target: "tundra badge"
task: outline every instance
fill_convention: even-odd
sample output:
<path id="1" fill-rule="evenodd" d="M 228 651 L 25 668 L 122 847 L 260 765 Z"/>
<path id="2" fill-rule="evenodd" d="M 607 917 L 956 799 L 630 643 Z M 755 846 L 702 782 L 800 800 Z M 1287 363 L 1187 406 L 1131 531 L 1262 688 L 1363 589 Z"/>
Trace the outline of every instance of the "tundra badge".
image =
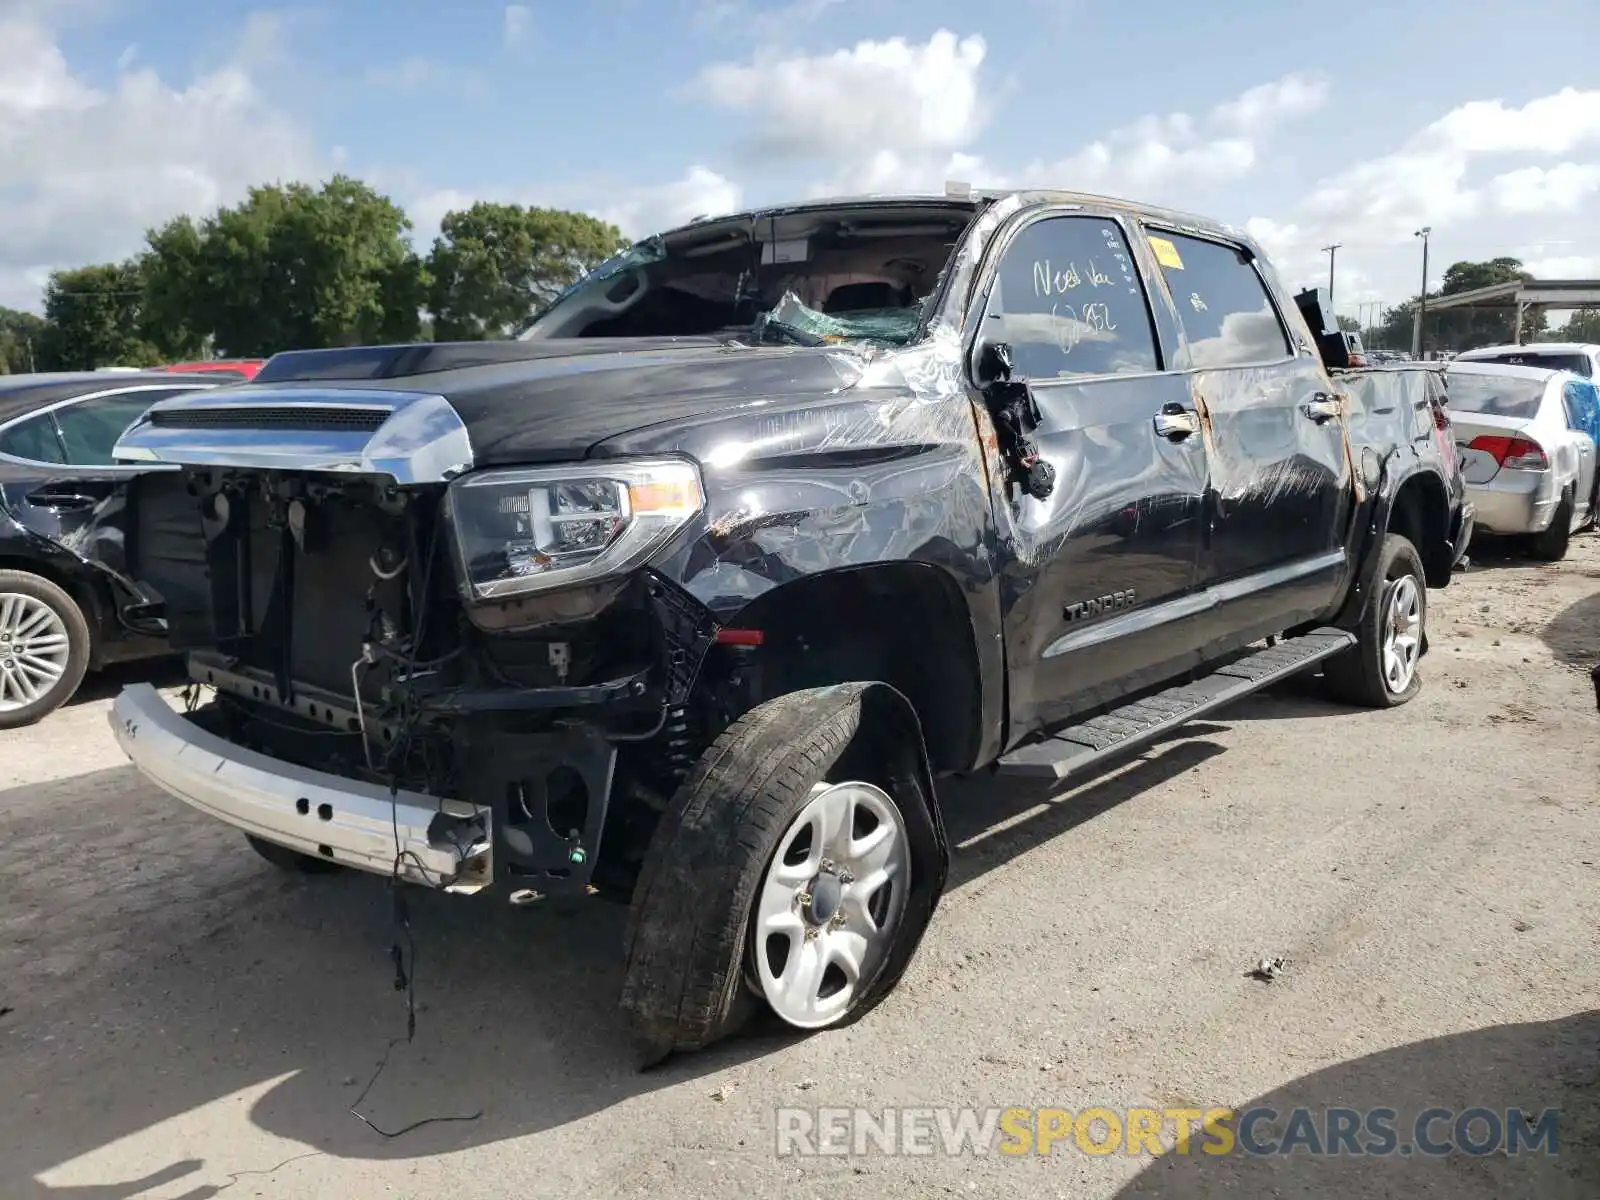
<path id="1" fill-rule="evenodd" d="M 1135 600 L 1135 593 L 1133 588 L 1110 593 L 1088 600 L 1069 603 L 1064 606 L 1064 619 L 1069 623 L 1104 614 L 1133 607 Z"/>

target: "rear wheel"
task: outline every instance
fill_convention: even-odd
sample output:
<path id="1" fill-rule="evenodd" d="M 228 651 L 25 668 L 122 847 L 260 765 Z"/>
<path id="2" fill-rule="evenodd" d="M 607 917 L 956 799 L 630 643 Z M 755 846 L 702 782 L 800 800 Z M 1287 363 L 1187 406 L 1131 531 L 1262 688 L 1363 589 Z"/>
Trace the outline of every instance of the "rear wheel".
<path id="1" fill-rule="evenodd" d="M 1570 544 L 1572 520 L 1574 511 L 1573 492 L 1569 489 L 1564 492 L 1547 529 L 1531 537 L 1527 544 L 1529 553 L 1534 557 L 1543 561 L 1554 562 L 1562 560 L 1566 555 Z"/>
<path id="2" fill-rule="evenodd" d="M 0 570 L 0 729 L 15 728 L 36 722 L 69 700 L 83 679 L 91 653 L 90 631 L 81 609 L 71 595 L 51 581 L 28 572 Z"/>
<path id="3" fill-rule="evenodd" d="M 1330 690 L 1339 699 L 1361 706 L 1383 708 L 1398 706 L 1412 699 L 1422 687 L 1417 667 L 1425 644 L 1426 590 L 1424 568 L 1413 544 L 1404 537 L 1390 532 L 1382 544 L 1377 576 L 1379 591 L 1365 613 L 1356 631 L 1357 644 L 1326 662 L 1323 673 Z"/>

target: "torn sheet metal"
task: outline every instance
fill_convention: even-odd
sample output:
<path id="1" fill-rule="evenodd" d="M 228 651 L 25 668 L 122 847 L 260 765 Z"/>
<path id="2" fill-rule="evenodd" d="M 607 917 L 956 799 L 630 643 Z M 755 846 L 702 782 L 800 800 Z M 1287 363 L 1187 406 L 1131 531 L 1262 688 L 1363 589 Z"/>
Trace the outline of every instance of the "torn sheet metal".
<path id="1" fill-rule="evenodd" d="M 56 481 L 46 478 L 25 476 L 14 482 L 0 482 L 0 518 L 16 527 L 14 536 L 36 539 L 113 580 L 133 596 L 140 592 L 127 573 L 125 530 L 127 507 L 125 486 L 120 482 L 104 486 L 102 495 L 91 508 L 69 509 L 34 503 L 30 497 L 45 491 Z M 71 481 L 79 492 L 96 489 L 82 480 Z"/>
<path id="2" fill-rule="evenodd" d="M 1195 372 L 1192 387 L 1206 448 L 1210 483 L 1222 516 L 1241 504 L 1274 505 L 1328 489 L 1342 490 L 1352 475 L 1347 421 L 1338 418 L 1319 424 L 1307 418 L 1302 407 L 1327 387 L 1325 377 L 1311 360 L 1303 358 L 1289 364 Z"/>
<path id="3" fill-rule="evenodd" d="M 984 446 L 962 376 L 957 336 L 947 328 L 906 349 L 842 345 L 830 356 L 841 387 L 827 396 L 777 397 L 658 430 L 644 429 L 610 443 L 618 453 L 689 452 L 703 463 L 707 498 L 706 527 L 674 564 L 663 567 L 712 610 L 726 616 L 776 586 L 822 571 L 879 562 L 938 561 L 957 565 L 964 582 L 978 574 L 992 579 L 994 524 Z M 982 551 L 977 559 L 952 553 L 956 546 Z"/>
<path id="4" fill-rule="evenodd" d="M 965 396 L 966 392 L 959 334 L 955 329 L 942 325 L 933 329 L 925 340 L 912 347 L 865 358 L 861 374 L 854 386 L 863 389 L 903 390 L 920 403 Z"/>

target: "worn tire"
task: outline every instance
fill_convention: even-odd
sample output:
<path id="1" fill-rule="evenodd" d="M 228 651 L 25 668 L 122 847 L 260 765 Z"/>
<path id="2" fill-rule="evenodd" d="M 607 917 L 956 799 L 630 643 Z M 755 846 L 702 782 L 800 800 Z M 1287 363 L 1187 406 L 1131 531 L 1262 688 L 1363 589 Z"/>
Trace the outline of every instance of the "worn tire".
<path id="1" fill-rule="evenodd" d="M 8 593 L 25 596 L 44 604 L 55 613 L 66 631 L 68 642 L 68 658 L 65 672 L 48 691 L 34 701 L 0 713 L 0 729 L 17 728 L 35 723 L 67 702 L 79 688 L 92 654 L 92 635 L 82 610 L 72 595 L 51 581 L 27 571 L 0 570 L 0 598 Z"/>
<path id="2" fill-rule="evenodd" d="M 1328 690 L 1339 700 L 1364 707 L 1389 708 L 1406 703 L 1421 690 L 1421 671 L 1413 670 L 1408 686 L 1398 692 L 1390 691 L 1383 668 L 1383 659 L 1388 596 L 1392 586 L 1408 574 L 1415 582 L 1421 619 L 1418 658 L 1426 644 L 1426 617 L 1427 595 L 1424 566 L 1414 545 L 1403 536 L 1390 531 L 1382 543 L 1376 579 L 1379 584 L 1356 629 L 1357 644 L 1328 660 L 1323 671 Z"/>
<path id="3" fill-rule="evenodd" d="M 334 861 L 305 854 L 258 837 L 252 834 L 245 834 L 246 841 L 257 854 L 277 868 L 294 873 L 312 875 L 336 873 L 343 870 L 342 865 Z"/>
<path id="4" fill-rule="evenodd" d="M 1568 489 L 1564 493 L 1546 530 L 1529 538 L 1527 542 L 1528 553 L 1533 557 L 1542 561 L 1553 562 L 1561 561 L 1566 555 L 1570 544 L 1574 506 L 1572 490 Z"/>
<path id="5" fill-rule="evenodd" d="M 785 830 L 809 800 L 813 784 L 851 779 L 873 782 L 889 794 L 905 821 L 911 856 L 909 898 L 888 952 L 870 979 L 863 979 L 848 1009 L 830 1028 L 856 1020 L 892 989 L 916 950 L 944 883 L 945 849 L 914 714 L 901 696 L 882 684 L 847 684 L 789 694 L 770 700 L 743 716 L 712 744 L 678 792 L 655 832 L 634 892 L 626 942 L 627 970 L 621 1001 L 635 1032 L 643 1065 L 649 1066 L 675 1051 L 700 1049 L 731 1034 L 764 1005 L 746 984 L 747 932 L 757 890 Z"/>

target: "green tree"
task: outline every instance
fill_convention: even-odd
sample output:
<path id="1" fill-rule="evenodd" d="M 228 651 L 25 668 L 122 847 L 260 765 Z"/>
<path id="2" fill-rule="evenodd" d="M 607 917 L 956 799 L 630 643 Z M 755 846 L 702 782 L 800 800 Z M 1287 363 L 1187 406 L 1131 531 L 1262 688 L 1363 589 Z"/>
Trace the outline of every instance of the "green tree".
<path id="1" fill-rule="evenodd" d="M 1600 308 L 1581 308 L 1572 313 L 1565 325 L 1552 333 L 1552 340 L 1587 343 L 1600 343 Z"/>
<path id="2" fill-rule="evenodd" d="M 141 310 L 144 285 L 138 263 L 122 262 L 52 272 L 45 290 L 45 327 L 41 334 L 38 363 L 41 369 L 88 369 L 116 365 L 144 366 L 158 363 L 162 356 L 142 338 Z"/>
<path id="3" fill-rule="evenodd" d="M 1403 351 L 1409 351 L 1412 343 L 1412 333 L 1416 303 L 1415 299 L 1410 299 L 1398 305 L 1384 309 L 1380 322 L 1375 326 L 1367 348 Z"/>
<path id="4" fill-rule="evenodd" d="M 1361 327 L 1359 321 L 1355 318 L 1343 314 L 1339 314 L 1335 317 L 1340 330 L 1346 332 L 1361 332 Z"/>
<path id="5" fill-rule="evenodd" d="M 439 340 L 499 338 L 511 335 L 525 320 L 567 286 L 627 244 L 617 228 L 586 214 L 534 207 L 480 202 L 445 215 L 427 263 L 431 280 L 427 306 L 433 317 L 434 335 Z"/>
<path id="6" fill-rule="evenodd" d="M 35 314 L 11 309 L 0 306 L 0 374 L 12 374 L 36 371 L 41 342 L 45 329 L 45 321 Z"/>
<path id="7" fill-rule="evenodd" d="M 190 352 L 207 340 L 228 355 L 263 356 L 284 350 L 415 340 L 427 291 L 423 266 L 406 238 L 411 224 L 399 206 L 358 180 L 337 175 L 318 189 L 302 184 L 253 187 L 244 201 L 196 224 L 183 218 L 151 233 L 142 266 L 149 281 L 150 319 L 162 328 L 164 344 Z"/>
<path id="8" fill-rule="evenodd" d="M 204 277 L 204 246 L 199 228 L 189 216 L 183 216 L 147 233 L 147 249 L 139 260 L 144 289 L 140 318 L 144 337 L 170 361 L 197 358 L 204 353 L 211 333 L 206 315 L 200 282 Z"/>
<path id="9" fill-rule="evenodd" d="M 1459 351 L 1478 346 L 1513 342 L 1516 331 L 1515 307 L 1509 305 L 1501 308 L 1444 310 L 1435 318 L 1428 318 L 1428 343 L 1430 348 Z M 1451 265 L 1442 278 L 1439 296 L 1448 296 L 1495 285 L 1531 279 L 1518 258 L 1503 256 L 1480 262 L 1461 261 Z M 1538 340 L 1545 332 L 1545 318 L 1542 310 L 1531 310 L 1524 315 L 1522 340 Z"/>

